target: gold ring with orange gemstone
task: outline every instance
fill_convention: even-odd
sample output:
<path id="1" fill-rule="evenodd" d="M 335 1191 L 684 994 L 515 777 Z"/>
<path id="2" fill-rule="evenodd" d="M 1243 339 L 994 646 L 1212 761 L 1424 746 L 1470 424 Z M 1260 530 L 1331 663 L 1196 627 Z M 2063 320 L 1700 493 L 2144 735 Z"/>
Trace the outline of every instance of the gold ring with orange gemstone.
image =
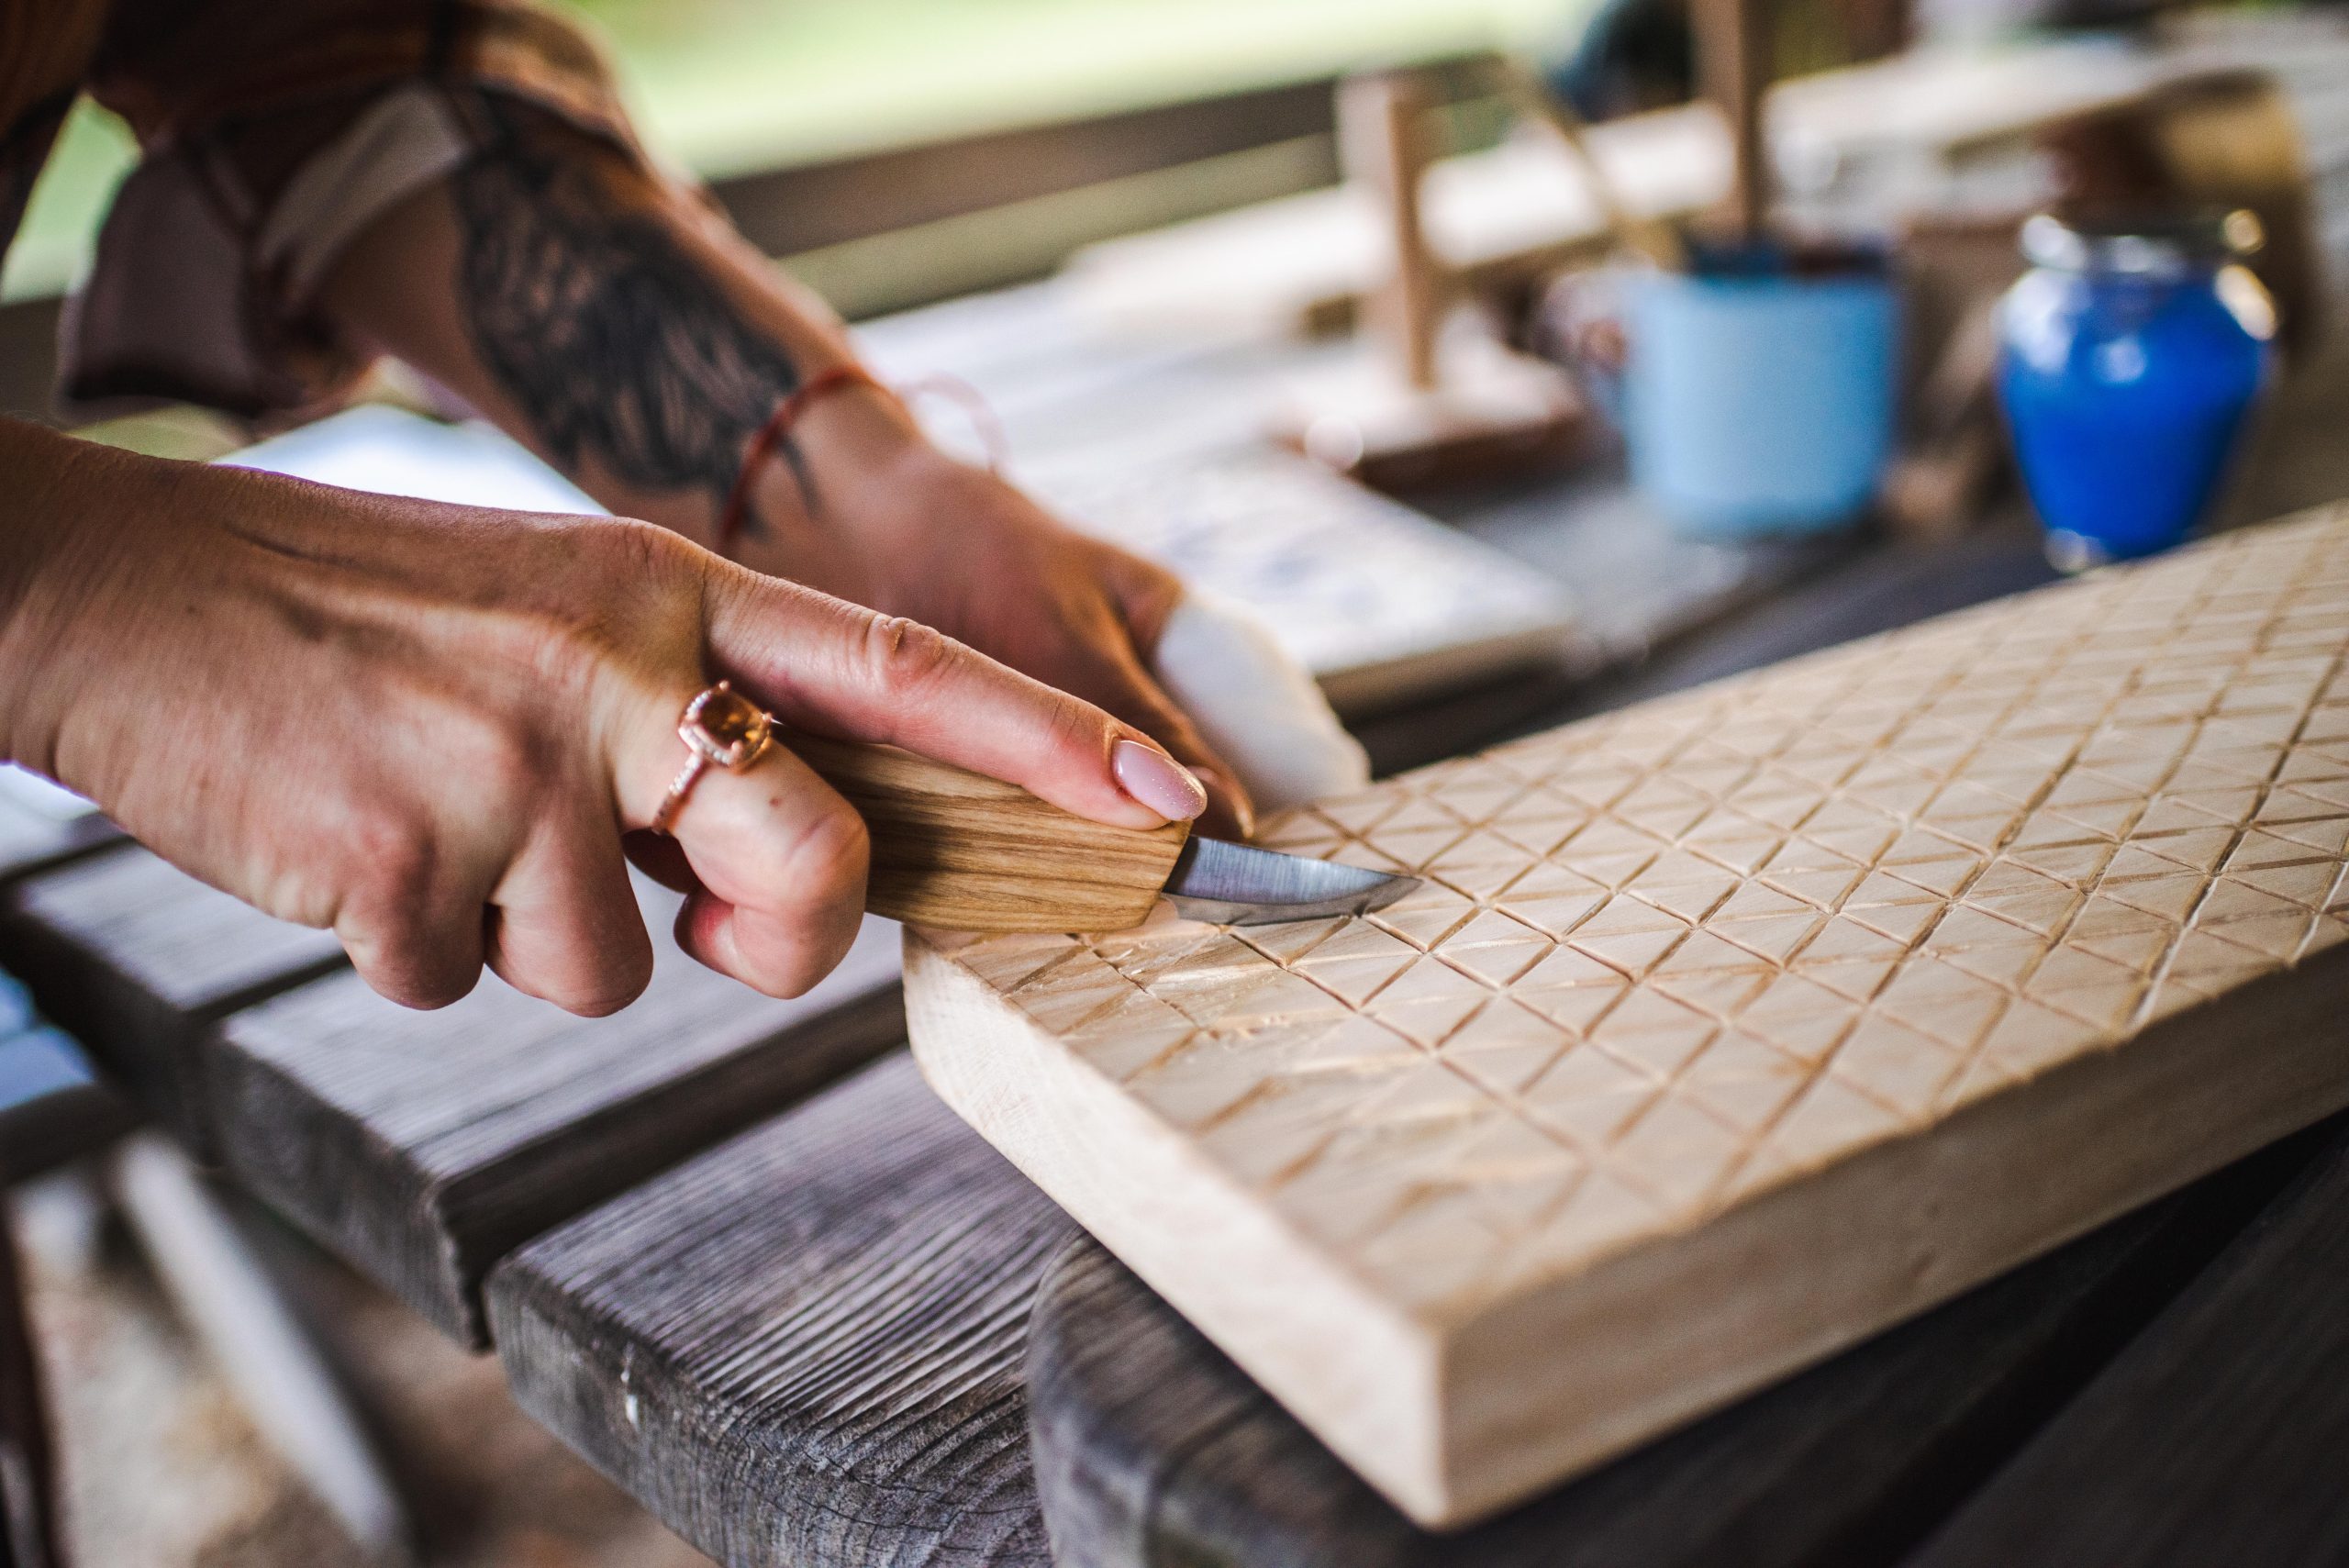
<path id="1" fill-rule="evenodd" d="M 711 765 L 731 772 L 744 771 L 755 763 L 774 743 L 774 719 L 722 680 L 696 695 L 683 711 L 677 732 L 690 752 L 687 762 L 673 783 L 651 823 L 653 831 L 668 834 L 700 775 Z"/>

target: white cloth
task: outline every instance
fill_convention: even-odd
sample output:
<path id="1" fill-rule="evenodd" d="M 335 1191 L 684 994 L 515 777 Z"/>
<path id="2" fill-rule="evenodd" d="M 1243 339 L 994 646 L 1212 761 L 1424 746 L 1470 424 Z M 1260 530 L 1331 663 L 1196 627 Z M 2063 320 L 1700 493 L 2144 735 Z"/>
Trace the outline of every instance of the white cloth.
<path id="1" fill-rule="evenodd" d="M 1370 781 L 1367 757 L 1359 743 L 1344 730 L 1314 681 L 1281 647 L 1259 619 L 1230 603 L 1202 596 L 1194 590 L 1172 612 L 1158 646 L 1155 662 L 1160 684 L 1193 717 L 1205 739 L 1231 764 L 1260 811 L 1267 813 L 1363 787 Z"/>

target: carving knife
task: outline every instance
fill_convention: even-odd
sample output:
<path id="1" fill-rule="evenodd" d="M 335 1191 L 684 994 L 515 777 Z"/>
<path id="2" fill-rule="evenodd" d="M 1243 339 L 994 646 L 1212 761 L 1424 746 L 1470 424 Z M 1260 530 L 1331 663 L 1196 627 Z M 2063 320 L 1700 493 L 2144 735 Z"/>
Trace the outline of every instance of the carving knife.
<path id="1" fill-rule="evenodd" d="M 916 924 L 974 931 L 1107 931 L 1140 924 L 1163 895 L 1186 917 L 1225 924 L 1257 924 L 1365 913 L 1394 902 L 1419 886 L 1418 879 L 1193 836 L 1182 822 L 1146 831 L 1109 827 L 1073 816 L 1007 784 L 896 749 L 821 740 L 795 733 L 778 739 L 842 795 L 864 819 L 873 843 L 866 907 L 873 912 Z"/>

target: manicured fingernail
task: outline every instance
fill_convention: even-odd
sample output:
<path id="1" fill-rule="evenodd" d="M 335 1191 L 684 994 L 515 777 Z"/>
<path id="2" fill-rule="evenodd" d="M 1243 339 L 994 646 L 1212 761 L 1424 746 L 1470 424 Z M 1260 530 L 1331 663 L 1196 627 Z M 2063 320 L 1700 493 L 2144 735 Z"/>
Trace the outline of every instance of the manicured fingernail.
<path id="1" fill-rule="evenodd" d="M 1192 774 L 1163 753 L 1140 742 L 1120 740 L 1111 747 L 1112 772 L 1122 789 L 1136 801 L 1171 821 L 1195 819 L 1205 808 L 1208 798 L 1205 789 Z"/>

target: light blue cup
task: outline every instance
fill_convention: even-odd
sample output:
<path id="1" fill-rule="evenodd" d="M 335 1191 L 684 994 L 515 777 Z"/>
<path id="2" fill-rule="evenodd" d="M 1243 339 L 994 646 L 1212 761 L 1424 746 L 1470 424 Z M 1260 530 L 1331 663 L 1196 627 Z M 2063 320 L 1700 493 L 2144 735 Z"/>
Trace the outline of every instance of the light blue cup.
<path id="1" fill-rule="evenodd" d="M 1624 395 L 1624 425 L 1632 476 L 1638 489 L 1683 530 L 1710 538 L 1824 531 L 1849 522 L 1870 504 L 1892 450 L 1898 317 L 1893 287 L 1880 270 L 1820 275 L 1644 273 L 1632 280 L 1626 315 L 1630 343 Z"/>

